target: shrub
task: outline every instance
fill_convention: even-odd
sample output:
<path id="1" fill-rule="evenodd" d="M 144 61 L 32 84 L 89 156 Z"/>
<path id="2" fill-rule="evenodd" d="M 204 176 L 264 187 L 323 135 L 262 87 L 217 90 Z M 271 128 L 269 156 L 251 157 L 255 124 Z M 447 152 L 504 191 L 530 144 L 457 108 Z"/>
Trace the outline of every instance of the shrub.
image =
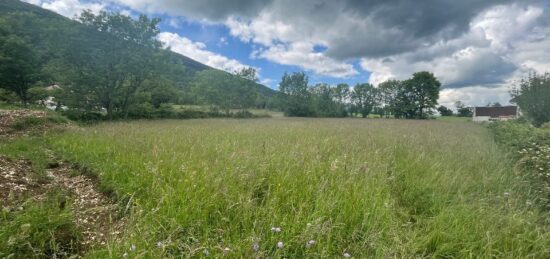
<path id="1" fill-rule="evenodd" d="M 509 121 L 507 122 L 494 122 L 489 126 L 493 132 L 497 142 L 512 150 L 516 157 L 518 166 L 525 172 L 527 177 L 531 180 L 535 189 L 539 194 L 544 205 L 550 205 L 550 131 L 545 129 L 536 128 L 524 121 Z"/>

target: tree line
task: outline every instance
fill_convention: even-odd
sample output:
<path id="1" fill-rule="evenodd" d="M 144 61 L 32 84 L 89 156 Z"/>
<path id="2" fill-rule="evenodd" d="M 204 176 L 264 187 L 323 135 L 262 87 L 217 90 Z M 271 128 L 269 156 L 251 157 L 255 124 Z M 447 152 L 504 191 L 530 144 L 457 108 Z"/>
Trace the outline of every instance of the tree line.
<path id="1" fill-rule="evenodd" d="M 302 72 L 290 74 L 284 74 L 279 85 L 281 107 L 287 116 L 324 117 L 344 117 L 348 116 L 359 117 L 366 117 L 370 114 L 376 114 L 383 117 L 388 117 L 414 119 L 420 119 L 427 118 L 434 114 L 440 90 L 441 84 L 433 74 L 429 72 L 424 71 L 415 73 L 408 80 L 389 80 L 380 84 L 376 87 L 368 83 L 357 84 L 352 87 L 346 84 L 339 84 L 333 87 L 327 84 L 321 83 L 310 86 L 308 77 Z"/>

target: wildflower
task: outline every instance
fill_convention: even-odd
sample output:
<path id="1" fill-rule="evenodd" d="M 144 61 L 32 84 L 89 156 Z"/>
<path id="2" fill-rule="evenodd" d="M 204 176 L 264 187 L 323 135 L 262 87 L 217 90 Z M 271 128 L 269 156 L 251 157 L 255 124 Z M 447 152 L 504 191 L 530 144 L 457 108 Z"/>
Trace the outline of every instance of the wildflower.
<path id="1" fill-rule="evenodd" d="M 224 254 L 228 254 L 231 250 L 230 248 L 226 247 L 225 247 L 223 251 Z"/>
<path id="2" fill-rule="evenodd" d="M 133 243 L 130 247 L 130 251 L 135 251 L 136 249 L 136 247 Z"/>
<path id="3" fill-rule="evenodd" d="M 277 247 L 280 249 L 282 249 L 284 246 L 283 242 L 281 241 L 280 240 L 277 244 Z"/>
<path id="4" fill-rule="evenodd" d="M 346 253 L 343 254 L 343 256 L 347 258 L 348 258 L 352 256 L 350 254 L 346 252 Z"/>
<path id="5" fill-rule="evenodd" d="M 306 224 L 307 228 L 309 228 L 313 225 L 310 223 L 308 223 Z"/>
<path id="6" fill-rule="evenodd" d="M 204 250 L 203 251 L 204 255 L 207 256 L 209 255 L 209 251 L 206 249 Z"/>
<path id="7" fill-rule="evenodd" d="M 306 245 L 306 248 L 309 248 L 316 244 L 316 241 L 314 240 L 309 240 Z"/>
<path id="8" fill-rule="evenodd" d="M 121 256 L 124 258 L 128 257 L 128 253 L 126 252 Z"/>
<path id="9" fill-rule="evenodd" d="M 163 244 L 161 241 L 158 241 L 157 244 L 157 248 L 162 248 Z"/>
<path id="10" fill-rule="evenodd" d="M 281 232 L 281 228 L 279 227 L 272 227 L 271 230 L 272 232 L 277 233 Z"/>
<path id="11" fill-rule="evenodd" d="M 259 252 L 260 246 L 258 242 L 254 242 L 252 246 L 252 249 L 257 252 L 258 250 Z"/>
<path id="12" fill-rule="evenodd" d="M 503 195 L 507 197 L 508 196 L 511 194 L 508 192 L 504 192 Z"/>

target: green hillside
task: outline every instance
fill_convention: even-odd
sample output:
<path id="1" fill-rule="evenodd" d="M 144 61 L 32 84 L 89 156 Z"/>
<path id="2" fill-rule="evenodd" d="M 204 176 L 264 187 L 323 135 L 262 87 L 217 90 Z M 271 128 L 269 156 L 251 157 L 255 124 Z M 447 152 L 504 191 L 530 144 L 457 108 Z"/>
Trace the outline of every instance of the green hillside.
<path id="1" fill-rule="evenodd" d="M 10 74 L 9 70 L 18 65 L 17 61 L 29 71 L 29 84 L 25 88 L 58 84 L 64 88 L 72 88 L 63 95 L 58 97 L 59 101 L 64 98 L 63 103 L 88 110 L 102 108 L 115 111 L 129 110 L 130 104 L 140 105 L 147 102 L 156 107 L 162 103 L 213 105 L 230 108 L 267 107 L 276 92 L 268 87 L 229 73 L 215 69 L 187 57 L 162 48 L 156 38 L 159 20 L 147 18 L 142 21 L 116 14 L 103 13 L 95 17 L 89 17 L 88 24 L 67 18 L 55 13 L 30 4 L 14 0 L 0 1 L 0 56 L 7 66 L 0 74 Z M 135 33 L 136 37 L 145 37 L 136 30 L 143 29 L 150 29 L 144 43 L 127 38 L 123 33 Z M 112 26 L 106 31 L 96 21 L 110 18 Z M 22 95 L 17 88 L 12 90 L 22 99 L 31 100 L 31 96 Z M 4 78 L 0 83 L 4 89 L 13 83 Z M 78 93 L 78 98 L 69 98 L 66 93 Z M 110 100 L 103 100 L 95 96 L 113 96 Z M 145 20 L 149 28 L 137 28 Z M 19 55 L 9 55 L 19 49 Z M 89 103 L 88 107 L 79 107 L 83 103 Z M 101 15 L 111 15 L 111 17 L 101 17 Z M 132 95 L 124 94 L 131 90 Z M 114 77 L 121 78 L 117 82 Z M 124 31 L 124 26 L 129 29 Z"/>

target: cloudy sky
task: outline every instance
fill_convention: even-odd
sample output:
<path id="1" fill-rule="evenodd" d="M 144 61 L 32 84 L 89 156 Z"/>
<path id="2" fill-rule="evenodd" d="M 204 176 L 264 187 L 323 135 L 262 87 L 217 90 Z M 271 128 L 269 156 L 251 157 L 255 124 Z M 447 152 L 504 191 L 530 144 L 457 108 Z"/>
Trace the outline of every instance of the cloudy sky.
<path id="1" fill-rule="evenodd" d="M 359 82 L 379 83 L 391 78 L 406 79 L 414 72 L 426 70 L 434 73 L 444 85 L 439 102 L 450 107 L 458 99 L 470 105 L 483 105 L 489 102 L 508 103 L 510 86 L 529 71 L 550 72 L 550 0 L 429 0 L 421 1 L 399 0 L 299 0 L 88 0 L 26 0 L 26 1 L 72 18 L 86 8 L 96 12 L 103 9 L 117 11 L 130 15 L 141 13 L 162 18 L 160 39 L 174 51 L 216 68 L 232 71 L 249 65 L 260 70 L 261 82 L 275 89 L 283 72 L 307 71 L 311 83 L 324 82 L 333 84 L 344 82 L 352 85 Z"/>

